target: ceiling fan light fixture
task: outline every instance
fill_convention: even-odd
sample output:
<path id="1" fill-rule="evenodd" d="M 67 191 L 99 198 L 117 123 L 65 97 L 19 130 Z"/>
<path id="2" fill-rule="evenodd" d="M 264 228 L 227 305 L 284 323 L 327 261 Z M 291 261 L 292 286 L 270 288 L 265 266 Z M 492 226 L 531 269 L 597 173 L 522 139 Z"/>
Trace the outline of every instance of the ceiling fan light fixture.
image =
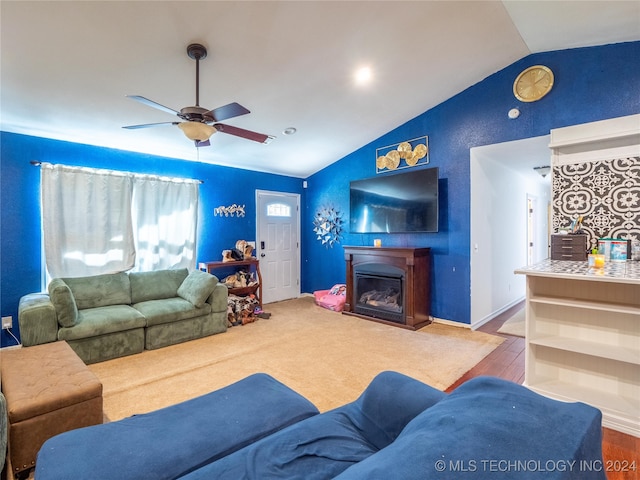
<path id="1" fill-rule="evenodd" d="M 207 140 L 217 131 L 215 127 L 204 123 L 193 121 L 186 121 L 178 124 L 178 127 L 182 130 L 186 137 L 193 141 L 200 142 Z"/>

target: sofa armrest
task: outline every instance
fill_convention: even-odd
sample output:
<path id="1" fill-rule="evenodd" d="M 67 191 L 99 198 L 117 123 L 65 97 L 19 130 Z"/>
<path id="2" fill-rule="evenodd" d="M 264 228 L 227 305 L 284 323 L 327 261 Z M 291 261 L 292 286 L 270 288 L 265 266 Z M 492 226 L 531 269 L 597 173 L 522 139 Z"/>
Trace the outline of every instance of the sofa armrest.
<path id="1" fill-rule="evenodd" d="M 212 307 L 212 312 L 227 312 L 227 305 L 228 289 L 226 285 L 222 283 L 218 282 L 210 296 L 208 297 L 207 301 Z"/>
<path id="2" fill-rule="evenodd" d="M 30 346 L 57 341 L 58 337 L 58 323 L 55 309 L 48 294 L 34 293 L 26 295 L 21 298 L 19 303 L 18 320 L 20 331 L 20 338 L 23 346 Z"/>
<path id="3" fill-rule="evenodd" d="M 404 480 L 443 479 L 473 479 L 484 480 L 491 478 L 527 480 L 606 480 L 606 475 L 602 466 L 602 431 L 600 411 L 586 404 L 563 402 L 544 397 L 521 385 L 494 377 L 481 376 L 471 379 L 456 389 L 447 397 L 422 413 L 409 423 L 393 443 L 362 461 L 351 466 L 334 479 L 353 480 L 376 478 L 400 478 Z"/>
<path id="4" fill-rule="evenodd" d="M 445 393 L 417 380 L 397 372 L 385 371 L 378 374 L 363 392 L 358 399 L 336 410 L 344 410 L 351 420 L 362 432 L 364 437 L 379 449 L 385 448 L 389 444 L 393 442 L 407 424 L 418 415 L 447 397 Z"/>

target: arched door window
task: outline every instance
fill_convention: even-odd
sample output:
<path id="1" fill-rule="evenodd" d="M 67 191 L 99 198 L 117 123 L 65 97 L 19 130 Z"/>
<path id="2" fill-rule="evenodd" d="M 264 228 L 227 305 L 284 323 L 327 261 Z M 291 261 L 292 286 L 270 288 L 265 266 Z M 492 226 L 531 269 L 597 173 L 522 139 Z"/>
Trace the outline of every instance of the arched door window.
<path id="1" fill-rule="evenodd" d="M 271 203 L 267 205 L 267 216 L 282 217 L 291 217 L 291 209 L 289 205 L 280 203 Z"/>

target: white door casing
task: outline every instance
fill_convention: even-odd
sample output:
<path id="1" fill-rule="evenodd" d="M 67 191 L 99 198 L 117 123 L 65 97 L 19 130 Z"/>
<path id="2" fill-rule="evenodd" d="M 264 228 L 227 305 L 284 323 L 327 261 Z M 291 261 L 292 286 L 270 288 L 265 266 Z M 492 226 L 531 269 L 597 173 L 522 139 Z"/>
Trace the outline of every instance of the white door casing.
<path id="1" fill-rule="evenodd" d="M 300 266 L 299 233 L 299 210 L 300 196 L 296 194 L 256 190 L 257 217 L 256 222 L 256 255 L 260 262 L 263 286 L 262 285 L 263 304 L 294 298 L 300 296 L 300 285 L 299 276 Z"/>

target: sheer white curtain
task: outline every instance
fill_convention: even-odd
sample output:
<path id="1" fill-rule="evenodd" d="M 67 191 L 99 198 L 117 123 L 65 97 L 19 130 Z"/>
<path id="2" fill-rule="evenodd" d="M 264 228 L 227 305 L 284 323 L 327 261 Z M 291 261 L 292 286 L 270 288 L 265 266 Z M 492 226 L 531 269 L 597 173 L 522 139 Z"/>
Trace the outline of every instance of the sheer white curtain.
<path id="1" fill-rule="evenodd" d="M 172 179 L 150 176 L 136 176 L 134 180 L 133 197 L 133 219 L 137 256 L 134 271 L 146 271 L 170 268 L 194 268 L 196 259 L 195 255 L 199 185 L 197 181 Z"/>
<path id="2" fill-rule="evenodd" d="M 131 216 L 132 181 L 128 175 L 117 172 L 42 163 L 41 168 L 41 196 L 44 250 L 47 270 L 51 277 L 67 276 L 71 277 L 123 271 L 132 268 L 136 258 Z"/>
<path id="3" fill-rule="evenodd" d="M 45 263 L 49 277 L 75 277 L 131 270 L 136 271 L 148 271 L 166 268 L 195 267 L 199 181 L 143 175 L 108 170 L 54 165 L 43 163 L 41 167 L 41 194 Z"/>

